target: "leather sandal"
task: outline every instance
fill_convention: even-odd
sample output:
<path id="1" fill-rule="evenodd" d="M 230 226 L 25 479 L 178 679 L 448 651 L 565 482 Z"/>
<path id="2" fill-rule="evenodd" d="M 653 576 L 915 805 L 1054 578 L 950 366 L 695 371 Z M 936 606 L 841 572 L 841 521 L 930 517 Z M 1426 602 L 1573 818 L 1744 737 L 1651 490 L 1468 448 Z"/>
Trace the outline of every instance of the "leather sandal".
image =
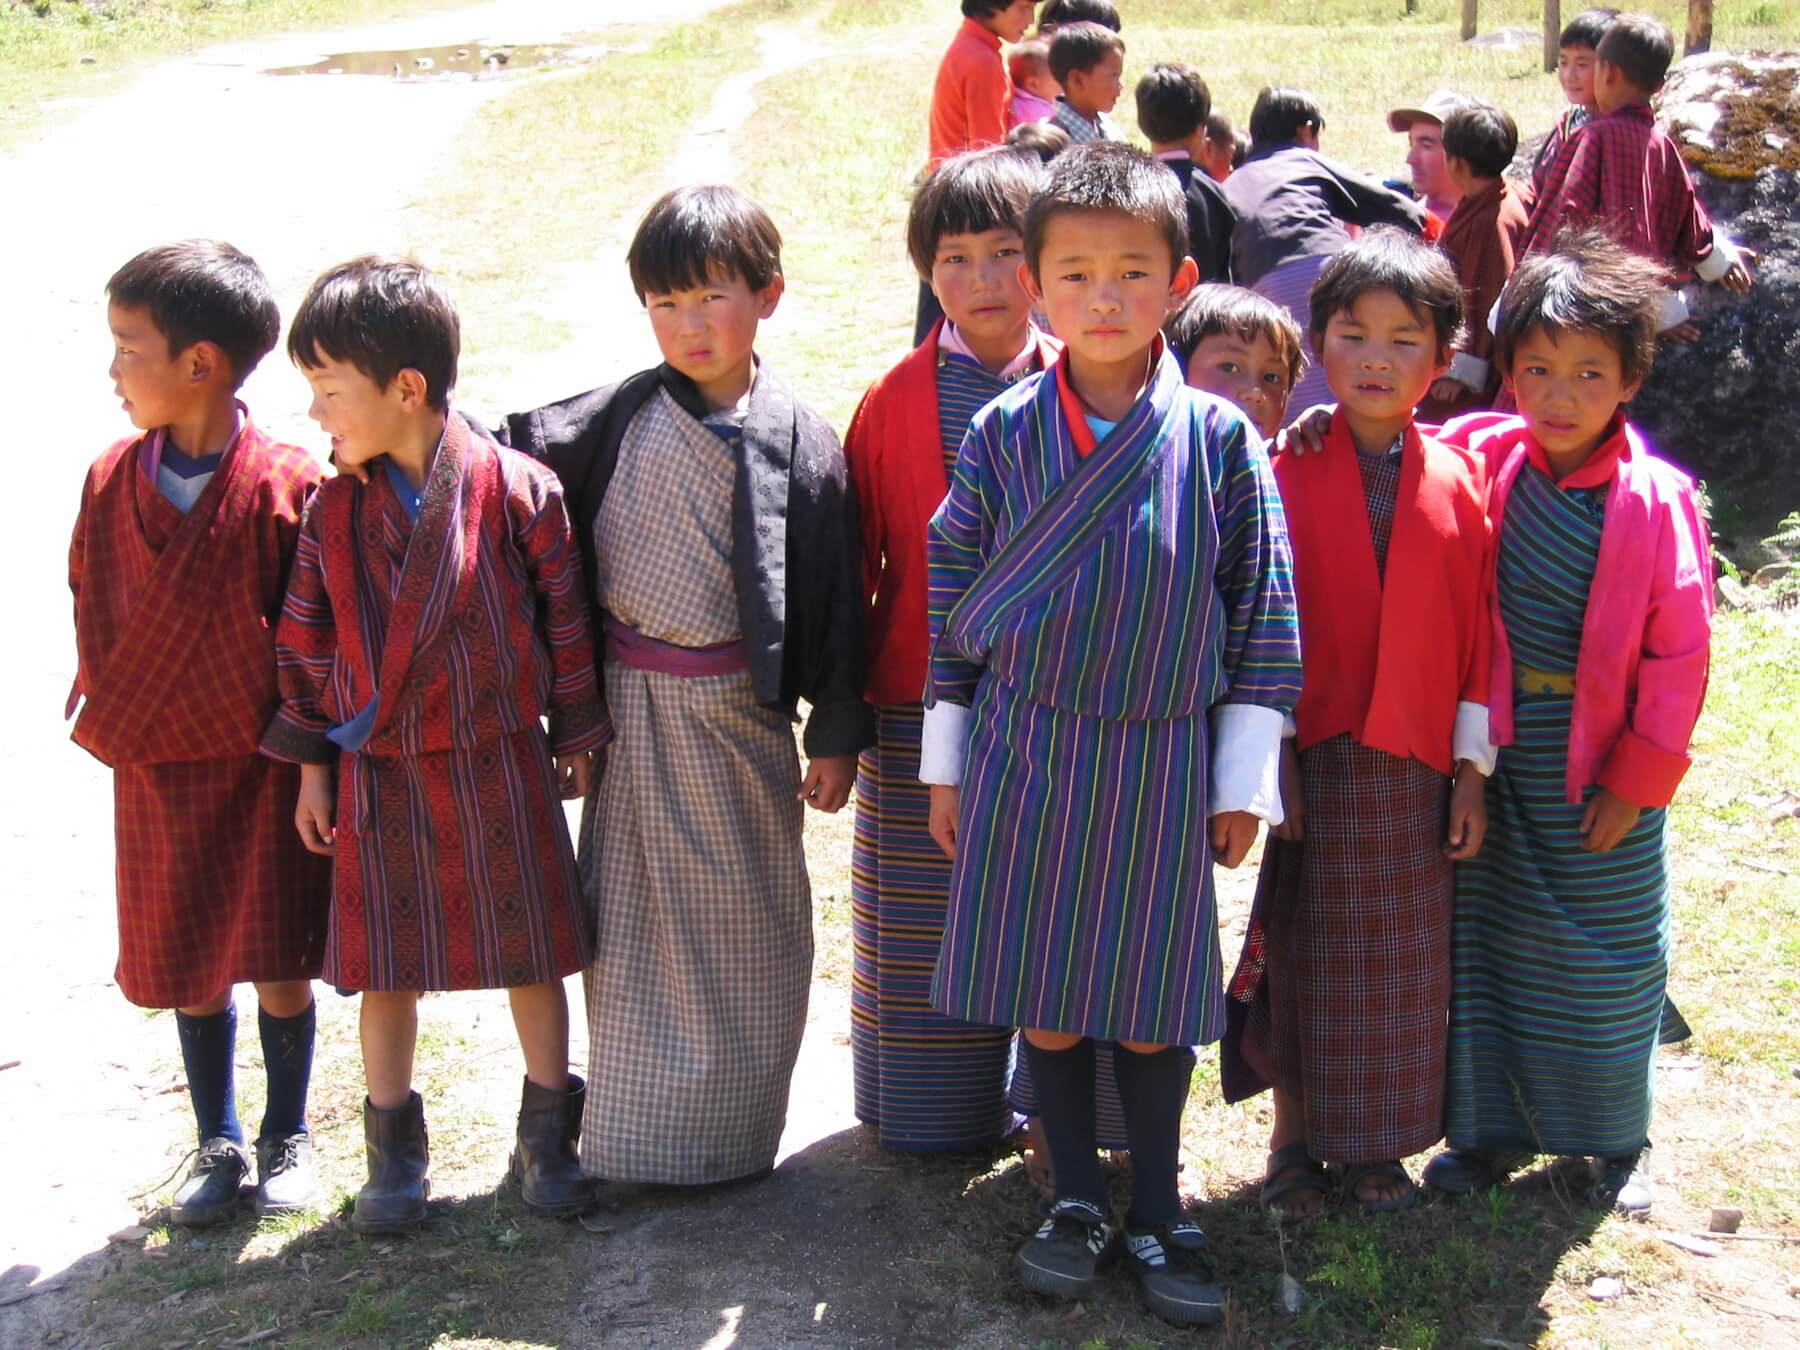
<path id="1" fill-rule="evenodd" d="M 1269 1154 L 1259 1198 L 1260 1205 L 1265 1214 L 1279 1214 L 1282 1226 L 1292 1226 L 1315 1217 L 1324 1210 L 1324 1198 L 1331 1188 L 1325 1166 L 1311 1157 L 1305 1141 L 1294 1141 Z M 1289 1196 L 1302 1191 L 1312 1192 L 1320 1197 L 1320 1208 L 1312 1214 L 1298 1214 L 1288 1211 L 1281 1203 Z"/>

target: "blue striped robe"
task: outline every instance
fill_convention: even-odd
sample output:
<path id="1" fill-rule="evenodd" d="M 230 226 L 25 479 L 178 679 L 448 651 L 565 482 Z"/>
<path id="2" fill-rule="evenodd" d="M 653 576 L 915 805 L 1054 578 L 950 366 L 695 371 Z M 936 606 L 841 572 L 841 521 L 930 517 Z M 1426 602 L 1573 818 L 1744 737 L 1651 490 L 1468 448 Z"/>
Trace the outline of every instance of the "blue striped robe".
<path id="1" fill-rule="evenodd" d="M 1021 383 L 975 418 L 929 538 L 932 653 L 927 705 L 942 698 L 971 707 L 956 861 L 932 999 L 939 1011 L 973 1021 L 1166 1044 L 1216 1041 L 1224 1023 L 1208 837 L 1210 708 L 1225 701 L 1289 712 L 1301 687 L 1298 632 L 1284 519 L 1262 443 L 1234 407 L 1185 386 L 1176 360 L 1164 351 L 1142 398 L 1086 459 L 1079 455 L 1058 396 L 1065 365 Z"/>

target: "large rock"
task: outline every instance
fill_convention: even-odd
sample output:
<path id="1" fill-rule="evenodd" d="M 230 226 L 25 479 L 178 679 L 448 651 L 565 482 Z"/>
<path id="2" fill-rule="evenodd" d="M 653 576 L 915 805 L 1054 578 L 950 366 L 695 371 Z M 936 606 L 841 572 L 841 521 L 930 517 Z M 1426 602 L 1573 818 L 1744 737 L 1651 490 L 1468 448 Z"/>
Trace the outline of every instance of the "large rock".
<path id="1" fill-rule="evenodd" d="M 1736 56 L 1720 53 L 1689 58 L 1673 68 L 1658 101 L 1659 116 L 1694 169 L 1697 190 L 1718 231 L 1760 255 L 1753 291 L 1736 297 L 1712 285 L 1691 284 L 1686 291 L 1702 337 L 1691 346 L 1662 342 L 1652 377 L 1634 404 L 1633 415 L 1663 451 L 1707 481 L 1715 503 L 1715 523 L 1730 551 L 1740 551 L 1800 503 L 1800 53 Z"/>

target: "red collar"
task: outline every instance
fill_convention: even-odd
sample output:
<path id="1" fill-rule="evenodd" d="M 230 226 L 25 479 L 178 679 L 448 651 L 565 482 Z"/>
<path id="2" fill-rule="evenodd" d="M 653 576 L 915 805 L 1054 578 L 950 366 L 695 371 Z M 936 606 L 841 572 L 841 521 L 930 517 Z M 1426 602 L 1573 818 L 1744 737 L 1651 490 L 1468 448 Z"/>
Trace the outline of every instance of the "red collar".
<path id="1" fill-rule="evenodd" d="M 1087 420 L 1090 410 L 1075 389 L 1068 374 L 1069 350 L 1066 344 L 1051 370 L 1051 375 L 1056 381 L 1060 407 L 1068 426 L 1077 454 L 1084 458 L 1092 453 L 1098 442 Z M 1155 377 L 1155 372 L 1163 351 L 1163 337 L 1158 333 L 1150 350 L 1147 367 L 1146 390 Z"/>
<path id="2" fill-rule="evenodd" d="M 1526 447 L 1530 463 L 1552 479 L 1561 490 L 1587 489 L 1603 485 L 1613 478 L 1621 461 L 1629 459 L 1631 452 L 1623 411 L 1615 414 L 1603 441 L 1581 466 L 1564 478 L 1557 480 L 1546 454 L 1534 436 L 1526 436 Z"/>
<path id="3" fill-rule="evenodd" d="M 972 38 L 979 41 L 997 53 L 1002 45 L 998 35 L 974 19 L 965 17 L 959 37 L 965 39 Z"/>

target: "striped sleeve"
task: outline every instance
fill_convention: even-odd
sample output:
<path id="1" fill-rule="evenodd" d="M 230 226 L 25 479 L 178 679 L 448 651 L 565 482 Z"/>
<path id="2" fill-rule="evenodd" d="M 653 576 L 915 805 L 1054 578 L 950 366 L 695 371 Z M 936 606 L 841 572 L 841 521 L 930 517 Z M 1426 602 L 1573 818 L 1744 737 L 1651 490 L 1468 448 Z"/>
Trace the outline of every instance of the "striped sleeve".
<path id="1" fill-rule="evenodd" d="M 336 763 L 339 749 L 325 735 L 334 724 L 322 709 L 318 697 L 331 678 L 338 645 L 334 616 L 325 580 L 317 531 L 320 495 L 315 493 L 302 521 L 275 638 L 277 680 L 280 702 L 264 733 L 260 749 L 271 758 L 296 763 Z"/>
<path id="2" fill-rule="evenodd" d="M 1221 702 L 1269 708 L 1285 715 L 1293 709 L 1300 695 L 1302 669 L 1291 554 L 1283 511 L 1264 444 L 1238 413 L 1214 408 L 1208 412 L 1208 440 L 1220 453 L 1209 457 L 1220 540 L 1215 582 L 1225 610 L 1221 661 L 1226 690 Z"/>
<path id="3" fill-rule="evenodd" d="M 994 480 L 990 470 L 1004 420 L 997 409 L 990 408 L 986 415 L 977 417 L 963 441 L 947 494 L 929 523 L 927 549 L 929 577 L 928 620 L 930 651 L 925 702 L 928 708 L 942 701 L 971 707 L 983 667 L 952 650 L 942 639 L 948 616 L 982 571 L 992 534 Z"/>

